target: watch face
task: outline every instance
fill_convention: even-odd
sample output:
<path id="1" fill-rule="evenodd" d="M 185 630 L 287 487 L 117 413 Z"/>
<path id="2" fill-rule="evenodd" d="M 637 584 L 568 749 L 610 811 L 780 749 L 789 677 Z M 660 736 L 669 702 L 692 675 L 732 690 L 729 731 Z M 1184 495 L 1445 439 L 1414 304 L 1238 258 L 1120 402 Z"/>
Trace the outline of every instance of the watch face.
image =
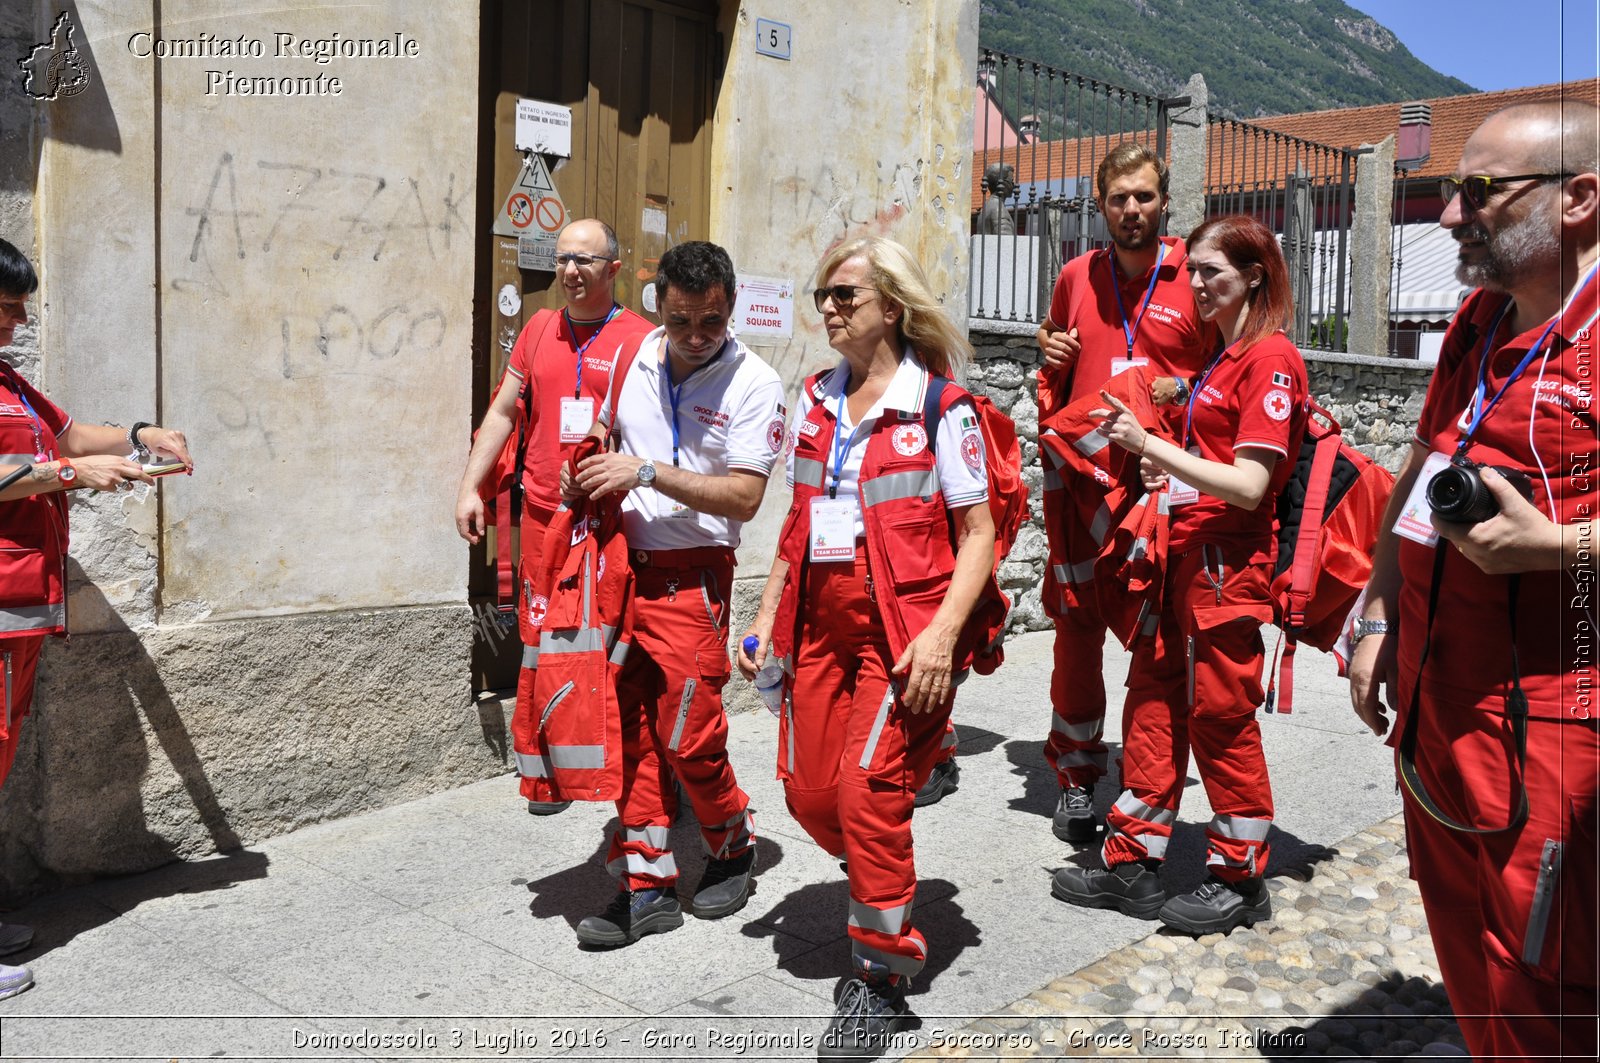
<path id="1" fill-rule="evenodd" d="M 58 479 L 63 482 L 72 482 L 76 477 L 76 471 L 74 467 L 64 464 L 58 467 Z"/>

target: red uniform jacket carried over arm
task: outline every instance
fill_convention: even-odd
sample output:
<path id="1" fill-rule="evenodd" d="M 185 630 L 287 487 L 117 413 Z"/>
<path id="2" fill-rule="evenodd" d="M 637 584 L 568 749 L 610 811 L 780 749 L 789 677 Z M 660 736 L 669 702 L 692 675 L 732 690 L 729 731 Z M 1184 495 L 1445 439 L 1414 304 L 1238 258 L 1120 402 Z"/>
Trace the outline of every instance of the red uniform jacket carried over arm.
<path id="1" fill-rule="evenodd" d="M 523 796 L 534 801 L 590 800 L 613 801 L 622 797 L 623 753 L 616 681 L 632 641 L 633 577 L 622 529 L 621 494 L 595 501 L 581 500 L 561 506 L 546 533 L 541 566 L 531 574 L 534 611 L 541 610 L 535 669 L 524 667 L 512 724 L 512 735 Z M 599 450 L 599 440 L 585 440 L 571 459 L 573 465 Z"/>
<path id="2" fill-rule="evenodd" d="M 1045 519 L 1057 528 L 1079 527 L 1089 532 L 1082 542 L 1063 542 L 1060 556 L 1051 556 L 1047 593 L 1058 592 L 1067 606 L 1097 597 L 1108 626 L 1125 645 L 1130 645 L 1158 609 L 1168 527 L 1165 491 L 1146 495 L 1139 472 L 1140 457 L 1115 444 L 1099 429 L 1105 418 L 1089 416 L 1107 405 L 1097 394 L 1081 398 L 1041 421 L 1039 443 L 1046 462 Z M 1166 438 L 1167 434 L 1150 397 L 1150 381 L 1144 368 L 1137 366 L 1109 380 L 1104 389 L 1125 403 L 1147 430 Z"/>

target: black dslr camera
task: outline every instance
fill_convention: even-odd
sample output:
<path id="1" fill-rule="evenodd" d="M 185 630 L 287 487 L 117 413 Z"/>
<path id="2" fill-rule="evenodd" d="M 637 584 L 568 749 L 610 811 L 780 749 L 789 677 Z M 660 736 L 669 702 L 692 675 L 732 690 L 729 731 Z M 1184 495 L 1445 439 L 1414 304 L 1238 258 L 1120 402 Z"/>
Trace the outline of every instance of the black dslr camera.
<path id="1" fill-rule="evenodd" d="M 1426 499 L 1433 511 L 1441 520 L 1467 525 L 1479 523 L 1498 514 L 1499 507 L 1479 472 L 1486 466 L 1462 456 L 1455 456 L 1451 463 L 1432 478 L 1426 488 Z M 1502 475 L 1510 485 L 1532 503 L 1532 485 L 1527 475 L 1518 470 L 1500 466 L 1489 466 Z"/>

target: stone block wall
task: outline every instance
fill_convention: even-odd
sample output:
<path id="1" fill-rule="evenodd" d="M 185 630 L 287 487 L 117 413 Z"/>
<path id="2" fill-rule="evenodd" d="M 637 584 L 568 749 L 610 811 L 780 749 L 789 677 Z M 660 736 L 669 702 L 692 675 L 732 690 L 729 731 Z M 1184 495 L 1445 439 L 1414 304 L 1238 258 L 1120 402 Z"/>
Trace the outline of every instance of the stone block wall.
<path id="1" fill-rule="evenodd" d="M 1042 361 L 1031 323 L 974 322 L 969 335 L 975 352 L 965 380 L 972 393 L 984 395 L 1014 418 L 1022 442 L 1023 478 L 1029 487 L 1031 516 L 1000 572 L 1002 586 L 1015 602 L 1009 626 L 1014 633 L 1051 627 L 1040 600 L 1048 549 L 1042 517 L 1043 472 L 1037 444 L 1038 416 L 1036 373 Z M 1372 356 L 1307 352 L 1305 356 L 1312 394 L 1343 426 L 1347 441 L 1394 472 L 1399 467 L 1415 427 L 1432 366 L 1412 361 Z"/>

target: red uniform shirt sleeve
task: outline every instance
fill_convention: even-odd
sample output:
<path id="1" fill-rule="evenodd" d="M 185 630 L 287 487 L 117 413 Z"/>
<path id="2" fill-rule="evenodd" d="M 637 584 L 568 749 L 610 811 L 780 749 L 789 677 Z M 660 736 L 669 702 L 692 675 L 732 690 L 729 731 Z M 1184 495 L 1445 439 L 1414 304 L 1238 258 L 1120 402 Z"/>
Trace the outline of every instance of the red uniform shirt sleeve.
<path id="1" fill-rule="evenodd" d="M 1233 448 L 1257 447 L 1271 450 L 1285 458 L 1290 457 L 1290 435 L 1295 422 L 1294 412 L 1304 403 L 1307 391 L 1305 369 L 1297 351 L 1281 335 L 1264 341 L 1245 355 L 1249 363 L 1240 375 L 1238 385 L 1239 420 Z"/>

